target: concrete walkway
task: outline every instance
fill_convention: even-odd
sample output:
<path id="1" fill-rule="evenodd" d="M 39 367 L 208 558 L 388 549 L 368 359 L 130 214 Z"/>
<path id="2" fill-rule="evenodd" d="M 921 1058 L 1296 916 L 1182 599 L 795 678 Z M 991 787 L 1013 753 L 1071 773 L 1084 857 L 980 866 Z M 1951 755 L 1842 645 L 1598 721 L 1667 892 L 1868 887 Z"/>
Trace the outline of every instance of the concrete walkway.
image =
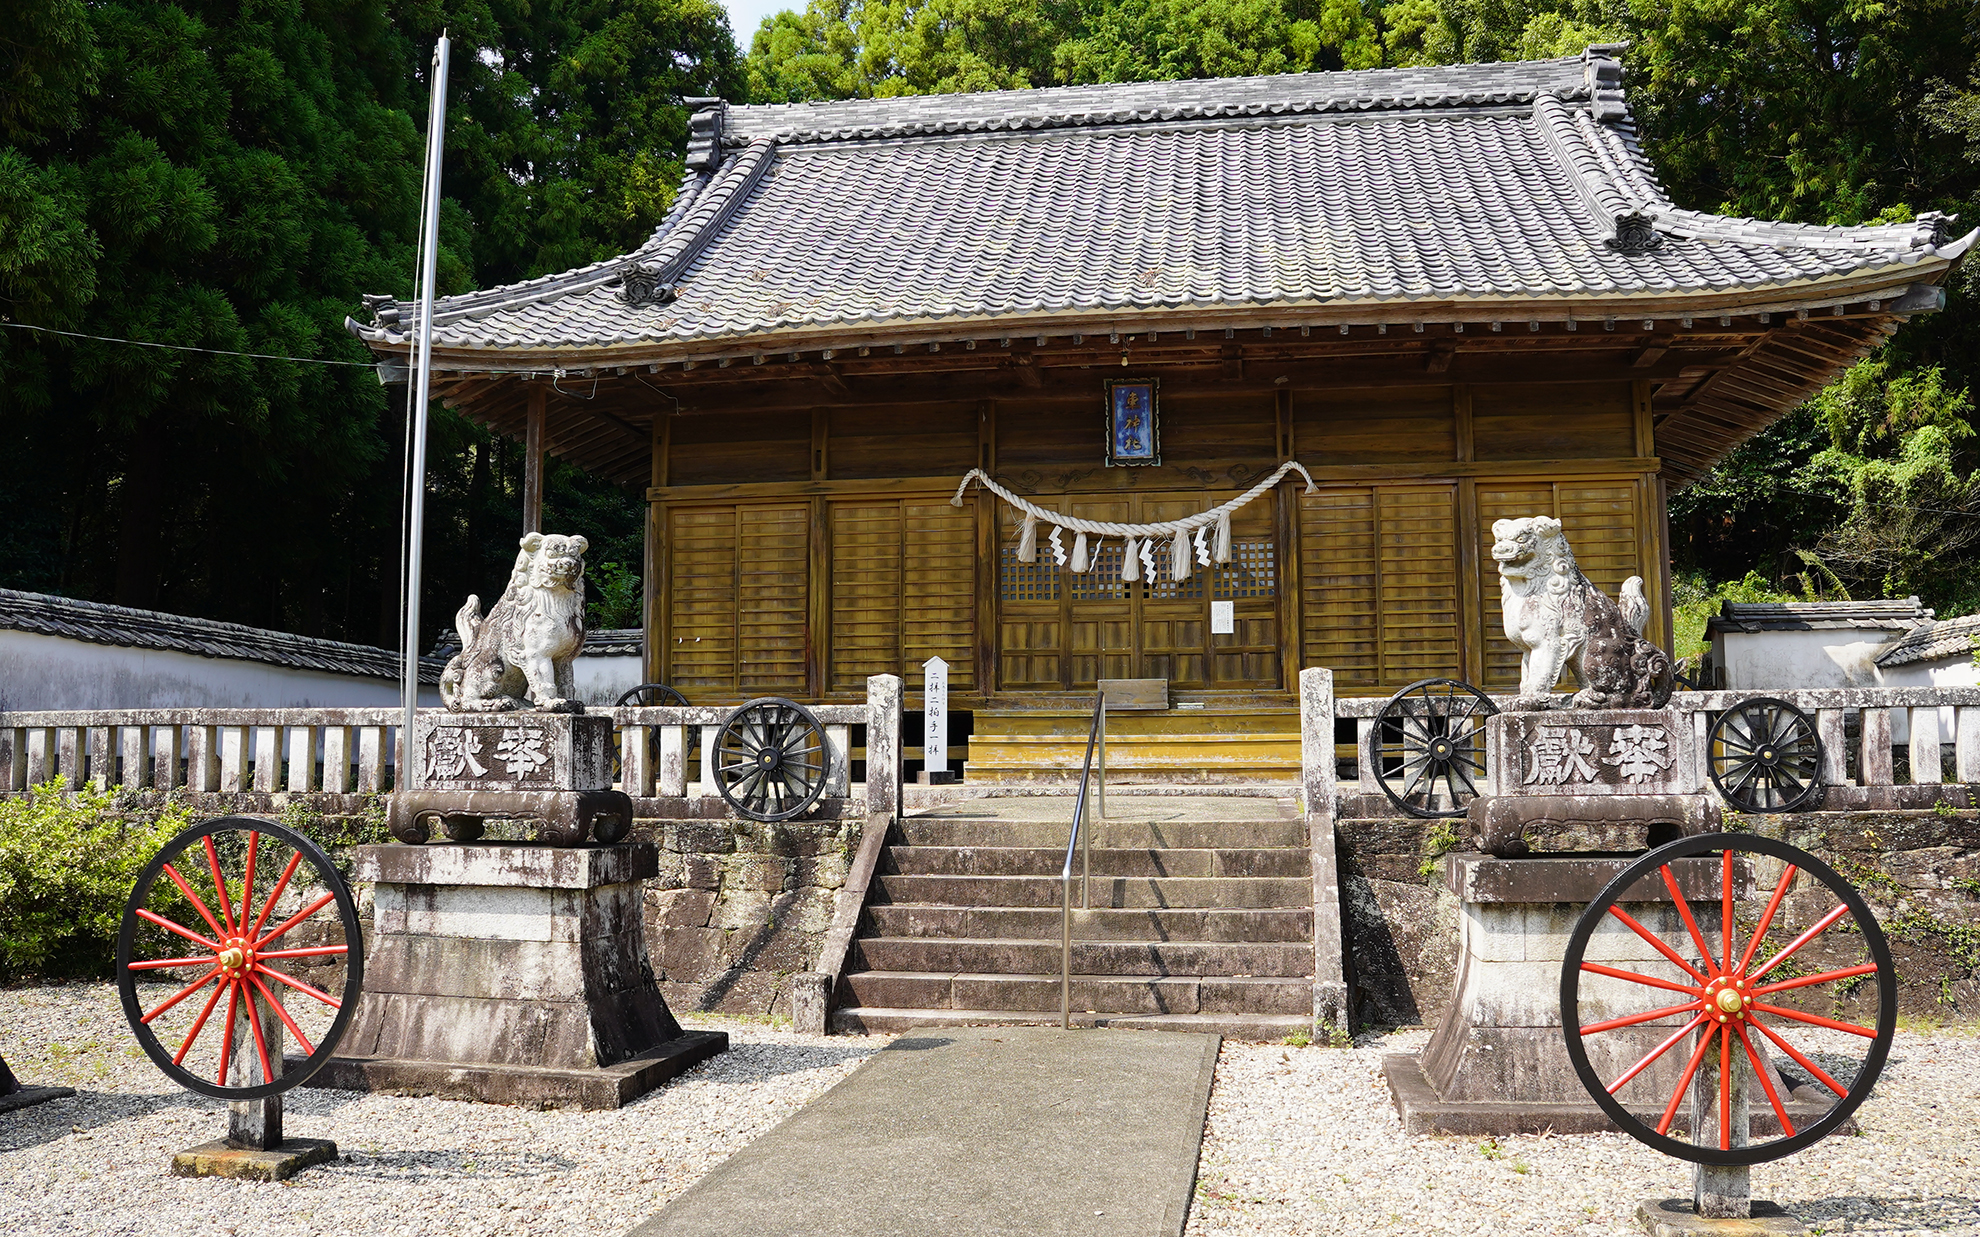
<path id="1" fill-rule="evenodd" d="M 791 1118 L 729 1159 L 633 1232 L 634 1237 L 770 1237 L 844 1233 L 870 1237 L 971 1237 L 1075 1234 L 1180 1237 L 1187 1216 L 1220 1041 L 1213 1035 L 1020 1027 L 913 1029 Z"/>

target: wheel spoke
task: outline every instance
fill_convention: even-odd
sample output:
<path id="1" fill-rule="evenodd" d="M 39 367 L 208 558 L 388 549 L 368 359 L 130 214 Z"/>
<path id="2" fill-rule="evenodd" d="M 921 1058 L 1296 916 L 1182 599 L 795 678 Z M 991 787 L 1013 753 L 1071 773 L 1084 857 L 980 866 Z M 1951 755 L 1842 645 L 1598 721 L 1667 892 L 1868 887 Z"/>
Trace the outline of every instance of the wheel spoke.
<path id="1" fill-rule="evenodd" d="M 258 1012 L 257 1005 L 252 994 L 246 991 L 246 983 L 242 981 L 242 996 L 249 1018 L 250 1026 L 262 1068 L 264 1080 L 267 1084 L 275 1082 L 272 1067 Z"/>
<path id="2" fill-rule="evenodd" d="M 268 942 L 276 939 L 335 899 L 335 892 L 327 892 L 304 909 L 264 936 L 254 941 L 253 946 L 257 950 Z"/>
<path id="3" fill-rule="evenodd" d="M 225 937 L 228 933 L 204 902 L 172 864 L 162 864 L 162 871 L 171 879 L 200 915 L 210 926 L 216 937 Z"/>
<path id="4" fill-rule="evenodd" d="M 245 935 L 251 938 L 257 935 L 302 861 L 303 855 L 299 850 L 289 861 L 283 873 L 271 891 L 253 925 Z"/>
<path id="5" fill-rule="evenodd" d="M 1649 931 L 1618 906 L 1612 905 L 1609 912 L 1626 925 L 1642 939 L 1696 980 L 1701 988 L 1709 979 L 1657 936 Z"/>
<path id="6" fill-rule="evenodd" d="M 128 963 L 127 970 L 142 971 L 196 965 L 210 965 L 214 961 L 210 955 L 205 957 L 164 959 Z"/>
<path id="7" fill-rule="evenodd" d="M 217 985 L 194 1022 L 180 1048 L 173 1058 L 173 1065 L 180 1065 L 203 1028 L 221 996 L 230 990 L 230 984 L 224 982 Z"/>
<path id="8" fill-rule="evenodd" d="M 1792 979 L 1754 988 L 1750 995 L 1756 996 L 1779 991 L 1811 986 L 1856 976 L 1874 973 L 1878 968 L 1876 963 L 1866 963 L 1856 966 Z"/>
<path id="9" fill-rule="evenodd" d="M 1792 1020 L 1872 1039 L 1876 1038 L 1878 1031 L 1832 1019 L 1759 1002 L 1753 1002 L 1753 1009 Z"/>
<path id="10" fill-rule="evenodd" d="M 1731 1030 L 1729 1026 L 1720 1026 L 1719 1091 L 1719 1134 L 1721 1150 L 1730 1150 L 1731 1105 L 1730 1101 L 1731 1045 Z M 1696 1142 L 1696 1131 L 1693 1131 L 1693 1141 Z"/>
<path id="11" fill-rule="evenodd" d="M 1792 864 L 1786 866 L 1765 910 L 1739 962 L 1737 973 L 1743 975 L 1747 973 L 1753 956 L 1764 939 L 1775 915 L 1798 869 Z"/>
<path id="12" fill-rule="evenodd" d="M 1671 895 L 1682 920 L 1699 950 L 1706 965 L 1714 974 L 1723 974 L 1710 948 L 1705 941 L 1693 917 L 1688 903 L 1678 885 L 1668 863 L 1659 866 L 1662 878 Z"/>
<path id="13" fill-rule="evenodd" d="M 348 953 L 349 945 L 335 945 L 271 951 L 257 951 L 257 959 L 314 957 Z"/>
<path id="14" fill-rule="evenodd" d="M 1403 797 L 1408 798 L 1414 794 L 1428 772 L 1431 764 L 1426 758 L 1423 768 L 1419 769 L 1415 778 L 1411 780 L 1402 793 Z"/>
<path id="15" fill-rule="evenodd" d="M 1742 1047 L 1754 1073 L 1761 1083 L 1765 1093 L 1779 1120 L 1786 1136 L 1793 1136 L 1796 1132 L 1789 1116 L 1780 1100 L 1771 1077 L 1771 1072 L 1762 1061 L 1752 1045 L 1743 1025 L 1736 1023 L 1731 1024 L 1738 1036 Z"/>
<path id="16" fill-rule="evenodd" d="M 232 914 L 231 899 L 224 876 L 221 871 L 217 853 L 210 834 L 201 839 L 215 886 L 219 905 L 227 932 L 230 936 L 235 930 L 235 923 Z"/>
<path id="17" fill-rule="evenodd" d="M 240 924 L 247 924 L 252 908 L 253 889 L 260 832 L 249 829 L 241 910 L 236 922 Z"/>
<path id="18" fill-rule="evenodd" d="M 221 1086 L 226 1085 L 226 1077 L 231 1059 L 240 991 L 238 981 L 230 979 L 225 984 L 228 991 L 228 1006 L 223 1029 L 223 1039 L 215 1082 Z"/>
<path id="19" fill-rule="evenodd" d="M 253 973 L 267 976 L 290 986 L 334 1009 L 342 1009 L 341 1003 L 327 993 L 280 971 L 257 964 Z"/>
<path id="20" fill-rule="evenodd" d="M 1453 772 L 1464 781 L 1467 791 L 1474 799 L 1479 793 L 1475 784 L 1470 775 L 1454 762 L 1450 767 Z"/>
<path id="21" fill-rule="evenodd" d="M 163 927 L 199 944 L 210 948 L 217 953 L 222 947 L 215 941 L 200 935 L 176 923 L 145 908 L 138 908 L 135 913 L 139 917 Z"/>
<path id="22" fill-rule="evenodd" d="M 1757 980 L 1769 972 L 1849 912 L 1847 906 L 1839 903 L 1836 907 L 1768 961 L 1750 974 L 1749 978 Z"/>
<path id="23" fill-rule="evenodd" d="M 147 1013 L 143 1015 L 140 1021 L 147 1024 L 214 979 L 220 972 L 221 968 L 216 962 L 208 972 L 199 979 L 183 988 Z"/>
<path id="24" fill-rule="evenodd" d="M 1729 968 L 1735 949 L 1735 926 L 1733 906 L 1733 851 L 1731 847 L 1721 849 L 1722 887 L 1722 923 L 1721 950 Z"/>
<path id="25" fill-rule="evenodd" d="M 1650 976 L 1609 967 L 1601 964 L 1583 961 L 1580 966 L 1582 970 L 1610 977 L 1634 982 L 1661 989 L 1679 992 L 1694 996 L 1700 994 L 1697 988 Z"/>
<path id="26" fill-rule="evenodd" d="M 1702 1001 L 1695 1000 L 1688 1003 L 1616 1018 L 1581 1027 L 1579 1033 L 1584 1036 L 1651 1021 L 1678 1014 L 1691 1012 L 1703 1008 Z"/>
<path id="27" fill-rule="evenodd" d="M 1667 1134 L 1678 1107 L 1688 1089 L 1713 1038 L 1709 1031 L 1698 1036 L 1698 1043 L 1656 1128 L 1658 1135 Z"/>
<path id="28" fill-rule="evenodd" d="M 1607 1088 L 1608 1094 L 1615 1095 L 1626 1085 L 1690 1033 L 1708 1020 L 1710 1014 L 1702 1011 L 1691 1022 L 1680 1028 Z"/>
<path id="29" fill-rule="evenodd" d="M 284 1006 L 260 979 L 257 975 L 250 972 L 248 978 L 255 988 L 269 1003 L 283 1024 L 295 1038 L 304 1051 L 305 1056 L 313 1055 L 315 1050 L 307 1037 L 289 1014 Z"/>
<path id="30" fill-rule="evenodd" d="M 1846 1095 L 1848 1090 L 1768 1026 L 1755 1018 L 1752 1024 L 1800 1065 L 1810 1072 L 1811 1076 L 1821 1082 L 1840 1098 Z"/>

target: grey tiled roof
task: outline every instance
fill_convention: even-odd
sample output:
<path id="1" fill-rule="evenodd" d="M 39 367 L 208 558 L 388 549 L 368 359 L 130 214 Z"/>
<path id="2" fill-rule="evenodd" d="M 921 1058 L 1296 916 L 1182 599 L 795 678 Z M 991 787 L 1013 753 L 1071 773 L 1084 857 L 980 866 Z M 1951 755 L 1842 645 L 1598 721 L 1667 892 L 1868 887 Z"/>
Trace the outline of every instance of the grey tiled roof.
<path id="1" fill-rule="evenodd" d="M 177 651 L 212 658 L 247 660 L 298 669 L 392 680 L 400 678 L 401 655 L 377 647 L 295 635 L 224 622 L 0 588 L 0 628 L 121 647 Z M 445 662 L 422 656 L 421 682 L 435 684 Z"/>
<path id="2" fill-rule="evenodd" d="M 780 337 L 820 344 L 1002 327 L 1008 334 L 1124 319 L 1152 329 L 1230 310 L 1345 310 L 1375 321 L 1490 319 L 1500 305 L 1526 316 L 1661 297 L 1720 304 L 1776 289 L 1785 300 L 1819 298 L 1823 283 L 1863 279 L 1894 288 L 1936 275 L 1967 246 L 1941 215 L 1880 227 L 1823 227 L 1718 217 L 1673 207 L 1638 146 L 1614 59 L 1596 53 L 1562 60 L 741 107 L 713 104 L 696 115 L 689 176 L 666 223 L 632 255 L 557 275 L 438 302 L 435 344 L 441 351 L 628 349 L 656 358 L 776 348 Z M 410 304 L 370 297 L 375 323 L 350 327 L 379 348 L 404 349 L 416 316 Z"/>
<path id="3" fill-rule="evenodd" d="M 585 657 L 637 656 L 644 652 L 644 632 L 638 628 L 626 629 L 594 629 L 586 631 L 584 647 L 579 655 Z M 443 661 L 460 650 L 458 634 L 449 629 L 441 633 L 432 647 L 429 657 Z"/>
<path id="4" fill-rule="evenodd" d="M 1708 632 L 1754 632 L 1796 630 L 1883 630 L 1906 631 L 1933 617 L 1933 611 L 1922 606 L 1917 596 L 1908 599 L 1828 602 L 1752 603 L 1723 602 L 1720 613 L 1708 620 Z"/>
<path id="5" fill-rule="evenodd" d="M 1877 664 L 1886 668 L 1949 657 L 1969 659 L 1980 646 L 1980 614 L 1938 622 L 1924 621 L 1906 635 L 1880 652 L 1876 659 Z"/>

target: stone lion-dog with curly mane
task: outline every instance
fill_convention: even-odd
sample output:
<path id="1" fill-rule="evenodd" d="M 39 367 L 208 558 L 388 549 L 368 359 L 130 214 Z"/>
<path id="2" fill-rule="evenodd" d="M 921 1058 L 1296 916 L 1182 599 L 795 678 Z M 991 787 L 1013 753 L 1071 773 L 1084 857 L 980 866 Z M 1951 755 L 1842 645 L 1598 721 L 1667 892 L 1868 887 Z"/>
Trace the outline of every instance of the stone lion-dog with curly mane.
<path id="1" fill-rule="evenodd" d="M 1571 708 L 1661 708 L 1668 702 L 1676 680 L 1670 656 L 1641 635 L 1650 610 L 1641 576 L 1632 576 L 1623 583 L 1619 603 L 1602 593 L 1579 568 L 1558 519 L 1536 516 L 1494 522 L 1492 555 L 1500 571 L 1503 627 L 1506 637 L 1522 651 L 1519 698 L 1509 707 L 1518 710 L 1546 709 L 1559 704 L 1550 694 L 1564 671 L 1571 674 L 1579 689 L 1565 705 Z"/>
<path id="2" fill-rule="evenodd" d="M 583 703 L 575 698 L 573 663 L 585 641 L 582 555 L 589 546 L 585 537 L 530 533 L 521 538 L 520 550 L 504 594 L 483 619 L 478 595 L 470 595 L 456 616 L 456 629 L 463 648 L 444 668 L 439 687 L 444 704 L 453 712 L 497 712 L 535 707 L 552 712 L 583 713 Z"/>

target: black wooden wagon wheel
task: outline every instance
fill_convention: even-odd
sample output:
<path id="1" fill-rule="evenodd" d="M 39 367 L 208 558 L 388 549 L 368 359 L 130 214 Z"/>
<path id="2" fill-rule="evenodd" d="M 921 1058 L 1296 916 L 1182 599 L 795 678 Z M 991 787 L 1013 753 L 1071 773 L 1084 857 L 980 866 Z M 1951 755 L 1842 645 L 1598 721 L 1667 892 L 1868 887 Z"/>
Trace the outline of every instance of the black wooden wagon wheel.
<path id="1" fill-rule="evenodd" d="M 645 683 L 628 690 L 615 703 L 620 707 L 689 707 L 689 701 L 675 687 L 662 683 Z M 683 760 L 689 782 L 695 781 L 700 744 L 700 726 L 690 725 L 685 727 Z M 650 730 L 648 740 L 649 768 L 658 770 L 661 752 L 661 731 L 657 727 Z M 620 751 L 615 747 L 612 753 L 614 781 L 619 780 L 622 768 Z"/>
<path id="2" fill-rule="evenodd" d="M 1561 980 L 1560 1005 L 1568 1055 L 1589 1094 L 1625 1132 L 1657 1150 L 1686 1160 L 1721 1165 L 1750 1165 L 1792 1154 L 1836 1130 L 1867 1096 L 1888 1056 L 1897 1012 L 1895 976 L 1887 943 L 1870 909 L 1854 888 L 1818 859 L 1786 843 L 1754 835 L 1727 833 L 1686 837 L 1653 851 L 1620 872 L 1581 915 L 1566 945 Z M 1707 930 L 1717 918 L 1719 951 L 1708 941 L 1672 870 L 1673 861 L 1718 851 L 1720 914 L 1704 916 Z M 1736 1068 L 1758 1083 L 1779 1124 L 1779 1136 L 1732 1146 L 1731 1079 Z M 1680 1077 L 1652 1126 L 1619 1099 L 1624 1088 L 1673 1049 L 1690 1048 Z M 1705 1144 L 1671 1133 L 1685 1098 L 1708 1054 L 1717 1070 L 1718 1137 Z M 1597 928 L 1612 917 L 1663 956 L 1655 974 L 1585 960 Z M 1748 931 L 1734 912 L 1735 866 L 1742 853 L 1779 861 L 1781 871 L 1763 912 Z M 1646 1056 L 1605 1080 L 1590 1063 L 1592 1038 L 1626 1029 L 1670 1030 Z M 1669 889 L 1678 930 L 1658 932 L 1616 906 L 1621 895 L 1646 878 Z M 1677 1004 L 1616 1016 L 1612 1000 L 1645 989 L 1674 994 Z M 1770 935 L 1790 891 L 1807 927 L 1778 945 Z M 1786 1108 L 1788 1101 L 1813 1104 L 1819 1115 L 1796 1122 Z M 1844 1007 L 1873 1010 L 1874 1026 L 1843 1018 Z M 1639 987 L 1633 990 L 1583 978 L 1590 975 Z M 1804 1076 L 1786 1096 L 1782 1088 L 1797 1071 Z M 1809 1006 L 1828 1008 L 1836 1017 L 1810 1012 Z"/>
<path id="3" fill-rule="evenodd" d="M 1399 690 L 1386 701 L 1377 715 L 1375 759 L 1383 792 L 1398 809 L 1413 817 L 1452 817 L 1464 815 L 1485 772 L 1485 720 L 1499 711 L 1489 697 L 1470 685 L 1448 678 L 1424 679 Z"/>
<path id="4" fill-rule="evenodd" d="M 1794 812 L 1810 802 L 1820 791 L 1821 744 L 1815 726 L 1801 709 L 1776 698 L 1757 697 L 1745 700 L 1720 715 L 1708 734 L 1709 777 L 1724 798 L 1738 809 L 1753 812 Z"/>
<path id="5" fill-rule="evenodd" d="M 716 735 L 713 760 L 716 783 L 723 800 L 742 815 L 760 821 L 787 821 L 809 810 L 823 792 L 830 754 L 824 730 L 813 714 L 795 701 L 775 697 L 754 699 L 740 706 L 724 720 Z"/>
<path id="6" fill-rule="evenodd" d="M 356 903 L 345 880 L 320 848 L 301 834 L 268 820 L 236 816 L 204 821 L 173 838 L 144 868 L 131 894 L 119 933 L 116 976 L 126 1018 L 145 1053 L 170 1079 L 202 1096 L 248 1101 L 276 1094 L 303 1083 L 328 1061 L 348 1025 L 362 989 L 363 946 Z M 283 1067 L 281 1045 L 265 1022 L 271 1012 L 306 1059 Z"/>

